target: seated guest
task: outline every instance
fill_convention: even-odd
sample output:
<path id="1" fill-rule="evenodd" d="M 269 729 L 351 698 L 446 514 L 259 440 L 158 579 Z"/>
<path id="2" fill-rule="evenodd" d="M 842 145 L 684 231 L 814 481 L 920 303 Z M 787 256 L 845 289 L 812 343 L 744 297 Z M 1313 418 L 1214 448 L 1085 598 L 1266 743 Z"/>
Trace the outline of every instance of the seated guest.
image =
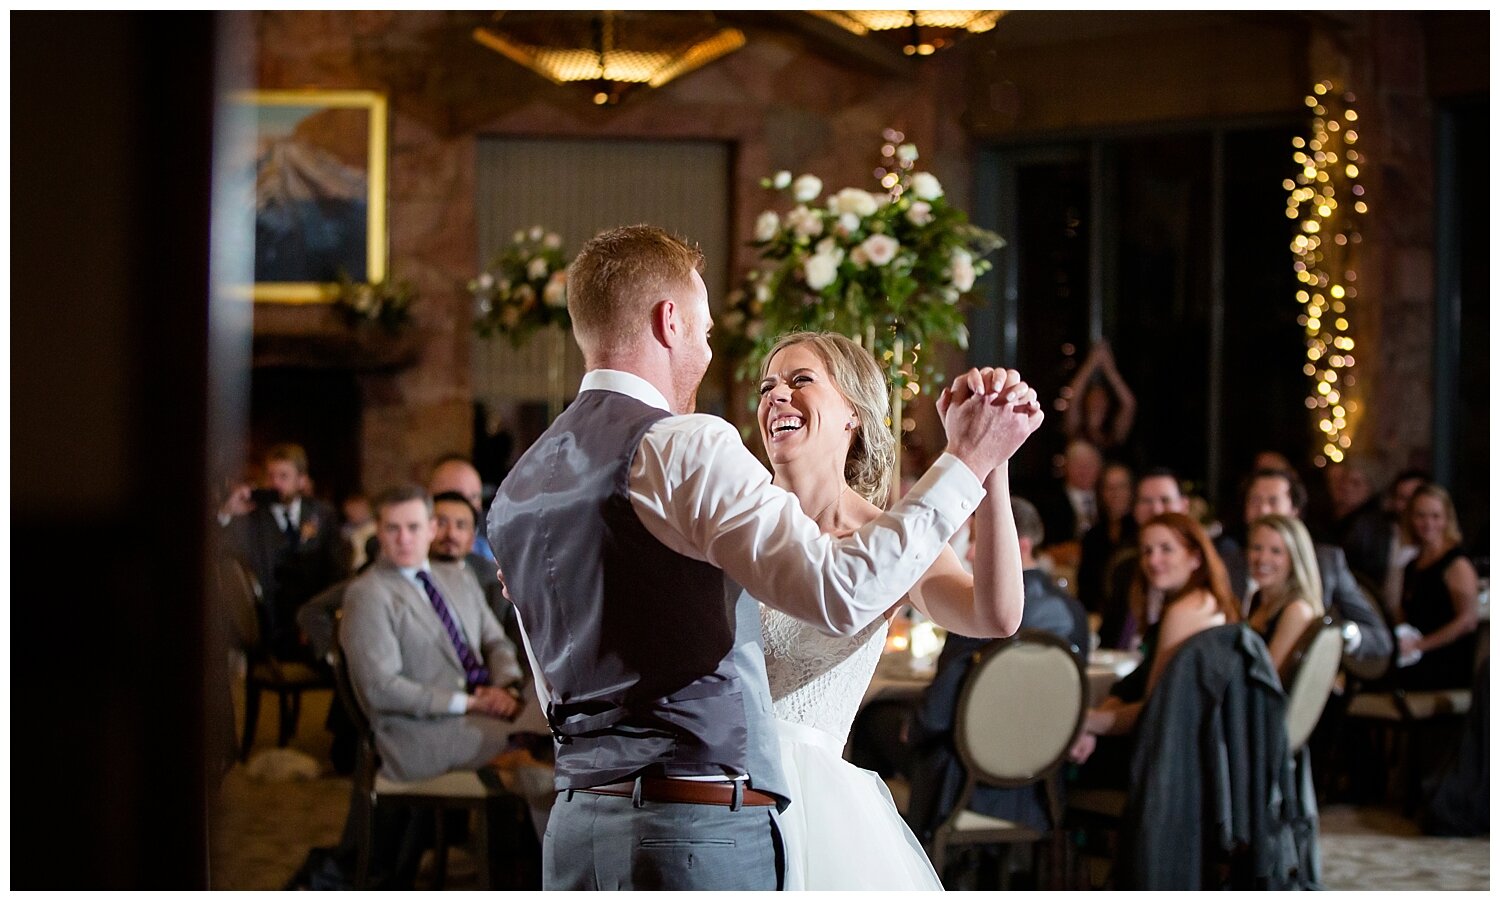
<path id="1" fill-rule="evenodd" d="M 1169 512 L 1143 522 L 1139 535 L 1140 569 L 1132 589 L 1131 602 L 1139 621 L 1147 622 L 1146 605 L 1149 590 L 1162 593 L 1163 605 L 1159 621 L 1148 628 L 1141 645 L 1144 657 L 1138 669 L 1113 687 L 1109 698 L 1087 712 L 1082 730 L 1068 756 L 1076 763 L 1089 761 L 1101 736 L 1123 736 L 1132 732 L 1146 700 L 1178 647 L 1190 637 L 1212 627 L 1241 621 L 1240 602 L 1230 592 L 1223 565 L 1201 525 L 1184 513 Z M 1098 762 L 1083 769 L 1081 783 L 1122 787 L 1127 781 L 1130 745 L 1114 743 Z"/>
<path id="2" fill-rule="evenodd" d="M 253 572 L 263 591 L 262 630 L 274 654 L 281 659 L 310 659 L 294 620 L 298 607 L 343 576 L 337 520 L 330 506 L 308 494 L 307 455 L 299 445 L 278 443 L 265 454 L 265 485 L 258 491 L 246 483 L 235 488 L 219 510 L 218 520 L 224 529 L 227 548 Z"/>
<path id="3" fill-rule="evenodd" d="M 1422 469 L 1407 469 L 1397 475 L 1385 493 L 1384 502 L 1387 524 L 1387 539 L 1389 549 L 1385 558 L 1385 568 L 1376 582 L 1380 595 L 1379 599 L 1391 622 L 1398 622 L 1404 576 L 1407 565 L 1418 556 L 1418 548 L 1407 535 L 1403 525 L 1407 508 L 1416 490 L 1430 481 L 1430 475 Z"/>
<path id="4" fill-rule="evenodd" d="M 1360 661 L 1382 661 L 1388 659 L 1393 649 L 1391 631 L 1360 588 L 1351 571 L 1343 550 L 1336 546 L 1314 542 L 1314 549 L 1318 564 L 1324 609 L 1344 623 L 1345 656 Z M 1307 501 L 1306 490 L 1296 473 L 1288 470 L 1258 470 L 1250 477 L 1245 490 L 1244 521 L 1247 525 L 1265 514 L 1277 514 L 1300 518 Z M 1233 539 L 1223 538 L 1217 544 L 1230 580 L 1230 590 L 1247 602 L 1256 589 L 1242 549 Z"/>
<path id="5" fill-rule="evenodd" d="M 429 560 L 429 550 L 435 529 L 431 501 L 420 486 L 407 486 L 386 491 L 374 502 L 380 555 L 367 571 L 351 581 L 344 592 L 342 622 L 338 635 L 356 697 L 371 722 L 383 774 L 397 780 L 426 779 L 454 770 L 477 769 L 492 763 L 506 749 L 509 730 L 503 724 L 520 713 L 521 702 L 516 683 L 521 677 L 514 650 L 495 620 L 471 571 L 460 563 Z M 372 865 L 382 871 L 375 881 L 383 888 L 410 887 L 414 881 L 428 822 L 406 810 L 375 807 Z M 350 820 L 332 858 L 345 874 L 352 873 L 357 843 L 353 803 Z"/>
<path id="6" fill-rule="evenodd" d="M 1312 539 L 1300 521 L 1291 517 L 1272 514 L 1257 519 L 1251 524 L 1249 536 L 1249 568 L 1259 588 L 1251 602 L 1248 623 L 1265 641 L 1273 663 L 1279 672 L 1293 648 L 1311 623 L 1323 615 L 1322 591 Z"/>
<path id="7" fill-rule="evenodd" d="M 467 566 L 452 562 L 430 562 L 429 551 L 435 528 L 431 501 L 422 489 L 412 486 L 387 491 L 375 504 L 381 557 L 346 589 L 340 639 L 355 692 L 371 721 L 385 774 L 399 780 L 428 778 L 451 770 L 472 769 L 486 764 L 504 749 L 509 731 L 498 721 L 513 719 L 522 706 L 517 685 L 521 677 L 515 651 L 487 605 L 477 580 Z"/>
<path id="8" fill-rule="evenodd" d="M 1469 687 L 1473 681 L 1479 614 L 1477 596 L 1477 573 L 1473 564 L 1460 547 L 1462 539 L 1451 498 L 1442 487 L 1430 483 L 1416 490 L 1408 506 L 1403 526 L 1419 550 L 1416 558 L 1406 568 L 1401 605 L 1402 622 L 1411 630 L 1401 629 L 1399 655 L 1403 661 L 1419 652 L 1421 658 L 1399 670 L 1398 683 L 1405 689 L 1440 689 Z"/>
<path id="9" fill-rule="evenodd" d="M 1077 596 L 1088 612 L 1099 612 L 1103 606 L 1109 565 L 1122 548 L 1135 545 L 1137 525 L 1131 514 L 1134 488 L 1130 468 L 1120 463 L 1110 463 L 1105 466 L 1099 481 L 1098 497 L 1100 514 L 1099 521 L 1082 537 L 1081 558 L 1077 579 Z"/>
<path id="10" fill-rule="evenodd" d="M 1076 439 L 1068 443 L 1064 455 L 1062 479 L 1043 488 L 1036 502 L 1044 522 L 1045 534 L 1044 544 L 1041 548 L 1059 567 L 1072 568 L 1077 566 L 1080 550 L 1079 541 L 1098 519 L 1098 503 L 1096 492 L 1103 461 L 1099 451 L 1086 440 Z"/>
<path id="11" fill-rule="evenodd" d="M 911 800 L 905 817 L 915 833 L 924 843 L 951 812 L 966 778 L 953 744 L 954 721 L 960 692 L 977 653 L 992 642 L 951 633 L 947 636 L 933 680 L 913 709 L 907 734 L 911 766 Z M 1080 603 L 1063 592 L 1036 562 L 1033 548 L 1042 540 L 1043 526 L 1036 508 L 1023 498 L 1011 499 L 1018 535 L 1023 570 L 1024 608 L 1019 630 L 1036 630 L 1053 634 L 1070 643 L 1086 664 L 1089 645 L 1088 618 Z M 1023 823 L 1044 831 L 1051 828 L 1041 784 L 1012 789 L 982 787 L 976 790 L 971 809 L 984 814 Z"/>
<path id="12" fill-rule="evenodd" d="M 1161 598 L 1148 588 L 1147 621 L 1137 621 L 1131 612 L 1130 593 L 1139 571 L 1138 524 L 1166 512 L 1186 512 L 1188 501 L 1182 492 L 1180 482 L 1173 471 L 1162 466 L 1146 470 L 1136 487 L 1132 516 L 1133 539 L 1119 549 L 1107 565 L 1101 604 L 1100 647 L 1134 650 L 1147 626 L 1155 621 L 1161 608 Z"/>
<path id="13" fill-rule="evenodd" d="M 434 496 L 448 492 L 458 492 L 476 512 L 483 510 L 483 483 L 477 469 L 466 459 L 458 455 L 450 455 L 440 459 L 429 478 L 428 490 Z M 485 538 L 476 531 L 470 551 L 489 561 L 494 562 L 494 556 Z"/>

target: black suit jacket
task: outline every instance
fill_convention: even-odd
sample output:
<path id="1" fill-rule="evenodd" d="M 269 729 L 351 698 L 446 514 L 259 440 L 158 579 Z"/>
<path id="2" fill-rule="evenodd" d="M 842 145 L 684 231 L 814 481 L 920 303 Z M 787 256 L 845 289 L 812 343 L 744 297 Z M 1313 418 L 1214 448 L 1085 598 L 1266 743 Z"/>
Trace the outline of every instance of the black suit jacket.
<path id="1" fill-rule="evenodd" d="M 950 633 L 941 652 L 933 681 L 924 692 L 915 711 L 910 729 L 915 752 L 910 800 L 907 817 L 915 834 L 925 842 L 952 810 L 964 783 L 965 773 L 953 746 L 953 729 L 959 695 L 976 654 L 995 639 L 978 639 Z M 1025 601 L 1021 628 L 1049 632 L 1071 643 L 1086 665 L 1089 644 L 1088 616 L 1080 603 L 1060 590 L 1050 577 L 1039 568 L 1024 571 Z M 1050 826 L 1041 783 L 1016 789 L 977 788 L 969 808 L 983 814 L 1024 823 L 1046 831 Z"/>
<path id="2" fill-rule="evenodd" d="M 299 536 L 295 543 L 282 531 L 268 505 L 260 504 L 246 515 L 233 518 L 225 528 L 226 547 L 250 568 L 260 583 L 264 602 L 262 625 L 273 650 L 281 656 L 296 656 L 300 641 L 294 619 L 299 606 L 344 576 L 337 519 L 331 507 L 316 498 L 302 497 L 299 515 Z"/>
<path id="3" fill-rule="evenodd" d="M 1393 523 L 1383 508 L 1379 497 L 1375 497 L 1334 524 L 1338 543 L 1345 552 L 1351 570 L 1370 584 L 1378 586 L 1383 584 L 1389 564 Z"/>
<path id="4" fill-rule="evenodd" d="M 1070 500 L 1063 482 L 1053 481 L 1036 487 L 1031 494 L 1035 496 L 1033 501 L 1043 522 L 1044 536 L 1040 548 L 1074 540 L 1077 526 L 1077 515 Z"/>

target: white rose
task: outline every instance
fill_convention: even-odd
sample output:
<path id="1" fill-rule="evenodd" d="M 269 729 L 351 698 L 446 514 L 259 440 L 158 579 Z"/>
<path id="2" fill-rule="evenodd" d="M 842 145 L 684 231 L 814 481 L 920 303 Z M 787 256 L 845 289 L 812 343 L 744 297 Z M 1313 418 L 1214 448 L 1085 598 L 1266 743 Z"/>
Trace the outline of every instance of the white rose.
<path id="1" fill-rule="evenodd" d="M 846 236 L 853 233 L 859 229 L 861 222 L 861 218 L 856 214 L 852 212 L 845 212 L 840 215 L 838 219 L 837 231 L 841 234 Z"/>
<path id="2" fill-rule="evenodd" d="M 823 232 L 823 225 L 821 217 L 815 212 L 804 206 L 798 206 L 787 214 L 786 225 L 798 236 L 808 238 L 815 237 Z"/>
<path id="3" fill-rule="evenodd" d="M 527 268 L 527 278 L 534 280 L 542 279 L 547 276 L 548 268 L 547 260 L 539 256 L 529 261 Z"/>
<path id="4" fill-rule="evenodd" d="M 837 263 L 841 263 L 844 258 L 844 251 L 832 237 L 822 239 L 814 248 L 816 253 L 832 258 Z"/>
<path id="5" fill-rule="evenodd" d="M 912 175 L 911 180 L 911 190 L 918 199 L 930 201 L 943 195 L 943 189 L 936 177 L 926 172 L 919 172 Z"/>
<path id="6" fill-rule="evenodd" d="M 817 198 L 821 192 L 823 186 L 821 180 L 811 174 L 804 174 L 796 179 L 792 185 L 794 199 L 800 203 L 807 203 Z"/>
<path id="7" fill-rule="evenodd" d="M 780 170 L 774 176 L 771 183 L 776 190 L 785 190 L 791 183 L 792 179 L 791 172 L 784 170 Z"/>
<path id="8" fill-rule="evenodd" d="M 544 229 L 538 225 L 533 225 L 529 231 L 529 238 L 533 241 L 541 241 L 544 236 Z"/>
<path id="9" fill-rule="evenodd" d="M 768 283 L 762 282 L 757 282 L 754 289 L 754 300 L 760 303 L 764 303 L 770 300 L 771 296 L 771 289 Z"/>
<path id="10" fill-rule="evenodd" d="M 812 255 L 805 261 L 804 268 L 805 278 L 808 285 L 813 291 L 820 291 L 832 283 L 837 276 L 838 262 L 832 257 L 820 253 Z"/>
<path id="11" fill-rule="evenodd" d="M 953 286 L 960 292 L 968 292 L 973 286 L 976 275 L 971 255 L 963 249 L 956 249 L 953 253 L 951 260 Z"/>
<path id="12" fill-rule="evenodd" d="M 878 210 L 879 205 L 874 196 L 868 192 L 857 188 L 846 188 L 839 191 L 836 197 L 836 209 L 841 213 L 853 213 L 862 218 L 872 215 Z"/>
<path id="13" fill-rule="evenodd" d="M 876 266 L 883 266 L 889 263 L 895 256 L 900 246 L 896 240 L 887 235 L 877 234 L 866 239 L 860 246 L 868 260 Z"/>
<path id="14" fill-rule="evenodd" d="M 907 143 L 898 146 L 896 152 L 896 157 L 899 162 L 904 163 L 910 163 L 915 161 L 918 157 L 917 149 L 914 144 Z"/>
<path id="15" fill-rule="evenodd" d="M 494 287 L 494 278 L 488 271 L 480 274 L 476 282 L 477 288 L 481 290 L 488 291 Z"/>
<path id="16" fill-rule="evenodd" d="M 854 247 L 850 252 L 848 257 L 851 264 L 858 270 L 863 270 L 867 267 L 869 260 L 863 245 Z"/>
<path id="17" fill-rule="evenodd" d="M 543 245 L 549 249 L 557 249 L 561 247 L 561 239 L 558 234 L 548 232 L 543 240 Z"/>
<path id="18" fill-rule="evenodd" d="M 906 212 L 907 219 L 914 225 L 919 227 L 924 226 L 932 222 L 933 218 L 931 205 L 924 201 L 915 201 Z"/>
<path id="19" fill-rule="evenodd" d="M 565 308 L 567 304 L 566 295 L 566 274 L 562 270 L 554 273 L 548 281 L 543 293 L 543 300 L 546 305 L 557 308 Z"/>
<path id="20" fill-rule="evenodd" d="M 758 242 L 767 242 L 774 238 L 779 230 L 780 224 L 779 218 L 774 211 L 765 211 L 757 218 L 754 229 L 754 239 Z"/>

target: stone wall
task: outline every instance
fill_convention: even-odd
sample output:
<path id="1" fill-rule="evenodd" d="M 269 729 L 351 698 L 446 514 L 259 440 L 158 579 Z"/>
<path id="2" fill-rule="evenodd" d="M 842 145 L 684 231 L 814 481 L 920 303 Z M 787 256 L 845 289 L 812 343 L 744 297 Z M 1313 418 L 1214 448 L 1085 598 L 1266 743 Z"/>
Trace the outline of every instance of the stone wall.
<path id="1" fill-rule="evenodd" d="M 579 89 L 554 86 L 470 39 L 485 13 L 261 12 L 248 16 L 259 88 L 366 88 L 389 92 L 392 127 L 389 185 L 392 271 L 419 287 L 414 365 L 363 374 L 363 483 L 370 489 L 401 478 L 421 478 L 435 456 L 470 449 L 470 300 L 463 288 L 474 267 L 476 136 L 688 138 L 730 141 L 735 147 L 731 192 L 736 275 L 755 261 L 745 241 L 766 198 L 757 180 L 771 171 L 812 172 L 831 187 L 869 183 L 882 129 L 895 126 L 920 146 L 924 162 L 965 205 L 975 147 L 982 142 L 1018 142 L 1168 121 L 1231 120 L 1294 114 L 1313 75 L 1329 64 L 1350 72 L 1366 110 L 1372 206 L 1357 338 L 1367 350 L 1359 374 L 1367 413 L 1357 441 L 1379 444 L 1395 466 L 1423 456 L 1431 442 L 1426 416 L 1431 388 L 1431 105 L 1424 95 L 1422 31 L 1413 14 L 1349 14 L 1321 19 L 1246 13 L 1230 27 L 1192 15 L 1123 34 L 1088 36 L 1085 19 L 1051 20 L 1055 36 L 1020 47 L 1007 42 L 1007 22 L 1036 29 L 1040 13 L 1011 13 L 997 30 L 895 75 L 829 51 L 813 32 L 786 27 L 784 19 L 737 17 L 749 40 L 746 47 L 659 90 L 642 90 L 617 107 L 595 107 Z M 257 333 L 315 331 L 338 327 L 316 309 L 257 310 Z M 717 368 L 718 390 L 732 394 L 726 368 Z"/>

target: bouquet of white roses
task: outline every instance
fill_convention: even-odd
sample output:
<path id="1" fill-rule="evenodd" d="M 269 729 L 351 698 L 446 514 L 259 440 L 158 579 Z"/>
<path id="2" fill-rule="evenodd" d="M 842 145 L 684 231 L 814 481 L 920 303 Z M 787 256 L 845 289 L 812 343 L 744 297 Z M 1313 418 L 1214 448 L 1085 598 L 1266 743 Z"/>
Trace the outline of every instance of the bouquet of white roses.
<path id="1" fill-rule="evenodd" d="M 514 345 L 519 347 L 533 331 L 555 324 L 565 329 L 571 328 L 566 295 L 566 269 L 569 261 L 563 255 L 561 237 L 538 226 L 516 232 L 513 239 L 468 286 L 475 299 L 476 309 L 475 329 L 481 336 L 488 337 L 497 333 L 507 334 Z"/>
<path id="2" fill-rule="evenodd" d="M 824 188 L 818 177 L 781 172 L 762 181 L 763 186 L 789 194 L 793 207 L 783 214 L 769 209 L 756 220 L 754 243 L 767 267 L 753 275 L 742 290 L 736 321 L 743 319 L 742 336 L 756 329 L 755 342 L 762 352 L 777 335 L 801 329 L 834 331 L 861 340 L 885 367 L 894 387 L 902 388 L 915 381 L 917 390 L 934 382 L 930 352 L 913 367 L 914 351 L 930 342 L 943 341 L 967 347 L 967 331 L 961 300 L 991 265 L 984 256 L 1005 244 L 1000 236 L 970 224 L 965 213 L 949 203 L 936 176 L 915 169 L 916 147 L 905 143 L 895 150 L 896 165 L 877 194 L 850 186 L 819 200 Z"/>

